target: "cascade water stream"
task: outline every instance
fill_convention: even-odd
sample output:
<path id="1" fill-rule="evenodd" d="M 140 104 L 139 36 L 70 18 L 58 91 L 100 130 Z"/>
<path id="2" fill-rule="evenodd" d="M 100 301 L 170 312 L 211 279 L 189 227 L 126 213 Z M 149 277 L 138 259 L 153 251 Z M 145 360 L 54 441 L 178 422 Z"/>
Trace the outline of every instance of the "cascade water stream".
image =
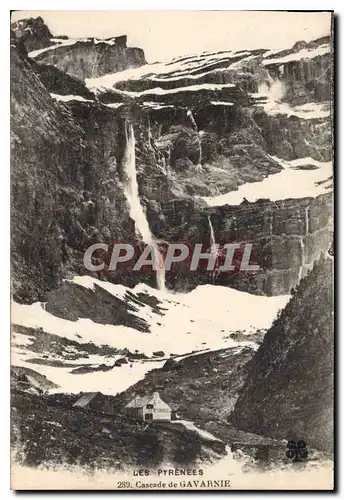
<path id="1" fill-rule="evenodd" d="M 154 265 L 156 269 L 156 278 L 157 288 L 161 290 L 165 290 L 165 272 L 164 259 L 157 242 L 150 229 L 146 214 L 140 201 L 138 187 L 136 166 L 135 145 L 135 139 L 133 126 L 128 120 L 125 125 L 126 143 L 126 147 L 123 164 L 126 176 L 124 184 L 124 192 L 129 205 L 130 213 L 130 217 L 134 220 L 136 232 L 142 239 L 145 243 L 151 247 Z"/>
<path id="2" fill-rule="evenodd" d="M 210 253 L 215 262 L 218 256 L 218 248 L 216 243 L 214 230 L 213 227 L 210 216 L 208 216 L 208 220 L 210 233 Z M 214 281 L 216 274 L 215 270 L 214 268 L 213 275 L 213 281 Z"/>

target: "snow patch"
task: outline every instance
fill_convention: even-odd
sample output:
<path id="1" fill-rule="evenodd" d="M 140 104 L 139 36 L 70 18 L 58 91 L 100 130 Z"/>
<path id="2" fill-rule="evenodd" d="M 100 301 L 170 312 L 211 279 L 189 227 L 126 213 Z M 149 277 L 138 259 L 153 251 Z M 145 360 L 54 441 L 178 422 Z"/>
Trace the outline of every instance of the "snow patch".
<path id="1" fill-rule="evenodd" d="M 25 346 L 29 346 L 33 344 L 34 338 L 20 333 L 14 331 L 11 336 L 11 340 L 14 345 L 17 345 L 21 347 Z"/>
<path id="2" fill-rule="evenodd" d="M 242 51 L 235 53 L 231 51 L 215 53 L 205 54 L 196 56 L 182 57 L 175 59 L 168 63 L 160 62 L 145 65 L 138 68 L 133 68 L 95 78 L 85 80 L 87 87 L 93 90 L 103 90 L 113 88 L 118 82 L 131 80 L 148 79 L 152 81 L 152 83 L 162 81 L 177 81 L 184 78 L 188 78 L 196 80 L 208 74 L 220 71 L 227 71 L 231 64 L 230 58 L 239 55 L 243 57 L 250 57 L 250 52 Z M 207 68 L 215 63 L 223 61 L 224 63 L 228 58 L 228 66 L 225 68 L 218 68 L 207 71 Z M 193 75 L 192 71 L 198 71 L 201 67 L 205 67 L 203 73 Z"/>
<path id="3" fill-rule="evenodd" d="M 293 107 L 289 104 L 284 102 L 280 102 L 269 98 L 265 94 L 259 93 L 261 94 L 250 94 L 254 97 L 267 97 L 266 102 L 260 102 L 256 103 L 256 106 L 261 106 L 267 114 L 271 116 L 284 115 L 291 116 L 295 116 L 302 119 L 319 119 L 326 118 L 330 117 L 330 110 L 329 103 L 309 103 Z"/>
<path id="4" fill-rule="evenodd" d="M 163 367 L 164 361 L 136 361 L 132 363 L 123 364 L 119 367 L 115 367 L 110 370 L 104 371 L 96 371 L 82 374 L 72 373 L 72 367 L 57 367 L 38 364 L 28 362 L 28 359 L 33 357 L 38 358 L 37 353 L 31 353 L 35 355 L 29 355 L 29 353 L 20 353 L 13 350 L 12 355 L 12 365 L 24 367 L 32 369 L 45 376 L 51 381 L 59 386 L 58 388 L 49 390 L 50 393 L 58 393 L 62 392 L 67 393 L 76 394 L 80 392 L 95 392 L 100 390 L 103 394 L 114 395 L 124 391 L 144 378 L 149 371 Z M 117 357 L 113 357 L 106 362 L 99 356 L 101 364 L 113 364 Z M 91 363 L 82 362 L 80 359 L 72 364 L 93 366 Z M 73 362 L 67 360 L 69 364 Z M 96 357 L 95 355 L 92 360 Z"/>
<path id="5" fill-rule="evenodd" d="M 303 49 L 298 52 L 287 55 L 283 57 L 272 59 L 264 59 L 262 65 L 266 66 L 278 64 L 284 64 L 293 61 L 297 61 L 310 59 L 327 54 L 331 52 L 331 48 L 328 44 L 324 44 L 315 49 Z"/>
<path id="6" fill-rule="evenodd" d="M 228 106 L 230 107 L 234 105 L 235 104 L 230 102 L 224 101 L 211 101 L 210 105 L 211 104 L 215 106 Z"/>
<path id="7" fill-rule="evenodd" d="M 143 106 L 146 106 L 156 110 L 168 108 L 174 108 L 174 106 L 172 105 L 162 105 L 152 102 L 143 102 Z"/>
<path id="8" fill-rule="evenodd" d="M 116 109 L 123 105 L 125 103 L 121 102 L 119 103 L 114 103 L 106 104 L 102 104 L 105 105 L 107 107 L 114 109 Z"/>
<path id="9" fill-rule="evenodd" d="M 208 90 L 212 91 L 221 90 L 225 88 L 233 88 L 237 85 L 231 83 L 225 84 L 214 84 L 206 83 L 204 84 L 192 85 L 184 87 L 180 87 L 171 89 L 164 89 L 160 87 L 153 88 L 138 92 L 126 91 L 121 92 L 132 97 L 138 97 L 144 95 L 148 95 L 152 94 L 159 95 L 163 95 L 174 94 L 182 92 L 195 92 L 204 90 Z"/>
<path id="10" fill-rule="evenodd" d="M 252 202 L 262 198 L 276 201 L 290 198 L 294 199 L 310 197 L 314 198 L 322 194 L 329 192 L 328 187 L 321 181 L 326 181 L 333 173 L 332 162 L 321 162 L 309 157 L 290 161 L 282 160 L 276 157 L 271 157 L 283 167 L 283 170 L 267 177 L 261 181 L 252 183 L 246 183 L 240 186 L 238 190 L 213 197 L 202 197 L 209 206 L 238 205 L 242 202 L 244 197 L 249 201 Z M 318 168 L 312 170 L 302 169 L 298 169 L 299 166 L 312 165 Z"/>
<path id="11" fill-rule="evenodd" d="M 105 282 L 98 283 L 115 295 L 123 297 L 128 289 L 132 293 L 147 293 L 158 298 L 165 314 L 161 315 L 155 312 L 147 305 L 135 305 L 137 311 L 135 315 L 147 321 L 152 333 L 144 333 L 126 326 L 99 324 L 81 317 L 76 322 L 59 318 L 44 310 L 40 302 L 29 305 L 12 302 L 12 323 L 35 328 L 42 327 L 44 331 L 79 342 L 92 342 L 97 345 L 107 345 L 120 349 L 127 348 L 133 352 L 137 350 L 151 356 L 153 352 L 161 350 L 167 356 L 172 353 L 182 355 L 189 352 L 207 349 L 216 349 L 244 345 L 228 337 L 230 333 L 239 330 L 248 333 L 267 328 L 271 325 L 279 310 L 285 306 L 289 299 L 288 295 L 272 297 L 258 296 L 221 286 L 201 285 L 189 293 L 182 294 L 156 290 L 145 285 L 139 285 L 132 290 L 120 285 L 112 285 Z M 92 284 L 88 280 L 84 280 L 88 287 Z"/>
<path id="12" fill-rule="evenodd" d="M 75 101 L 86 102 L 90 102 L 94 103 L 95 101 L 87 99 L 84 98 L 84 97 L 77 95 L 60 95 L 52 93 L 50 93 L 50 96 L 58 101 L 66 102 Z"/>
<path id="13" fill-rule="evenodd" d="M 76 39 L 70 38 L 66 39 L 52 38 L 51 41 L 56 43 L 53 44 L 53 45 L 40 49 L 29 52 L 28 55 L 30 58 L 34 58 L 41 54 L 45 52 L 51 51 L 63 46 L 71 46 L 78 42 L 86 42 L 90 40 L 84 39 Z"/>

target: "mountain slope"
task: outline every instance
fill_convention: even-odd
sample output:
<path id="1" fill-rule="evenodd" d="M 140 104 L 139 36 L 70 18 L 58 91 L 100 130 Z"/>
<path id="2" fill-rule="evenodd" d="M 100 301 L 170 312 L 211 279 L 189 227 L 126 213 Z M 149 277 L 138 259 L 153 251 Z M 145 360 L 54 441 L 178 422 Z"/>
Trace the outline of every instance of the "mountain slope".
<path id="1" fill-rule="evenodd" d="M 66 470 L 73 466 L 79 466 L 79 473 L 83 468 L 89 471 L 97 472 L 101 469 L 111 469 L 113 473 L 124 471 L 131 474 L 134 468 L 156 469 L 168 463 L 177 468 L 185 466 L 201 466 L 202 462 L 214 462 L 226 455 L 225 444 L 219 440 L 205 437 L 177 422 L 164 424 L 147 426 L 146 422 L 137 422 L 128 420 L 126 413 L 111 397 L 102 396 L 103 401 L 95 411 L 73 407 L 73 403 L 80 397 L 62 397 L 60 400 L 45 396 L 38 397 L 21 392 L 13 391 L 12 416 L 13 430 L 11 436 L 16 462 L 32 467 L 59 468 L 62 463 Z M 104 411 L 105 403 L 113 409 L 109 415 Z"/>
<path id="2" fill-rule="evenodd" d="M 231 420 L 238 428 L 281 439 L 303 439 L 312 446 L 329 451 L 333 449 L 333 381 L 334 359 L 333 305 L 332 259 L 323 257 L 315 264 L 313 269 L 301 282 L 294 295 L 266 335 L 262 344 L 248 365 L 248 376 L 235 407 Z"/>

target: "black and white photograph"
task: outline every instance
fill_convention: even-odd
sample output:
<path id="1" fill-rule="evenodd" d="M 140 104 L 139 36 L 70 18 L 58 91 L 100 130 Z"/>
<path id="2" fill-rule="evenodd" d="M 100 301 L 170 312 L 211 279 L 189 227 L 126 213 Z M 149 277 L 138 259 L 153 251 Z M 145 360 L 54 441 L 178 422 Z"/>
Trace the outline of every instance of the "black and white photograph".
<path id="1" fill-rule="evenodd" d="M 334 196 L 334 15 L 332 11 L 207 11 L 197 10 L 115 11 L 17 10 L 11 12 L 10 68 L 11 212 L 11 484 L 12 490 L 222 491 L 297 490 L 334 490 Z"/>

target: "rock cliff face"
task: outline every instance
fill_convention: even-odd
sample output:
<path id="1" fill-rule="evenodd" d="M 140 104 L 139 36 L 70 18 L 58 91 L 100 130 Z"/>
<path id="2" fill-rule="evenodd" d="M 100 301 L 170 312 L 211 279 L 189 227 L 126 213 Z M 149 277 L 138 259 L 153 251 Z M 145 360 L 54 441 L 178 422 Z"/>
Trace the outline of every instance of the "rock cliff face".
<path id="1" fill-rule="evenodd" d="M 271 76 L 279 78 L 285 82 L 287 89 L 285 96 L 285 100 L 296 105 L 301 105 L 310 102 L 319 102 L 326 101 L 331 92 L 332 77 L 331 62 L 332 53 L 326 49 L 329 41 L 328 37 L 324 37 L 308 43 L 302 42 L 298 42 L 290 49 L 275 53 L 268 54 L 266 58 L 265 65 Z M 313 57 L 309 59 L 306 56 L 313 52 Z"/>
<path id="2" fill-rule="evenodd" d="M 80 79 L 98 77 L 110 73 L 140 66 L 146 64 L 143 49 L 127 47 L 127 36 L 122 36 L 99 40 L 93 38 L 79 39 L 70 39 L 66 36 L 54 37 L 44 23 L 42 18 L 38 17 L 37 19 L 22 20 L 12 24 L 12 28 L 18 41 L 23 45 L 31 57 L 38 62 L 54 66 L 70 75 Z"/>
<path id="3" fill-rule="evenodd" d="M 123 159 L 126 147 L 125 120 L 133 122 L 136 144 L 136 165 L 141 202 L 145 207 L 151 231 L 161 240 L 209 243 L 209 215 L 213 223 L 216 240 L 221 243 L 245 241 L 254 243 L 261 270 L 254 275 L 219 275 L 216 282 L 259 293 L 272 294 L 288 293 L 328 244 L 331 227 L 331 174 L 321 174 L 331 158 L 331 124 L 329 107 L 331 74 L 329 39 L 322 39 L 278 53 L 264 50 L 210 53 L 176 59 L 164 65 L 145 65 L 143 50 L 127 48 L 124 36 L 102 41 L 91 39 L 75 41 L 62 37 L 53 39 L 38 19 L 16 24 L 11 56 L 12 74 L 12 214 L 13 290 L 16 300 L 29 302 L 44 298 L 46 291 L 59 286 L 62 278 L 86 272 L 81 258 L 90 241 L 109 239 L 139 243 L 123 190 Z M 278 175 L 306 169 L 320 171 L 310 193 L 294 194 L 292 189 L 280 198 L 272 197 L 272 191 L 245 202 L 217 202 L 217 197 L 239 191 L 250 183 L 259 183 Z M 166 277 L 169 288 L 188 289 L 212 279 L 209 274 L 193 275 L 182 266 Z M 153 279 L 128 272 L 107 275 L 107 279 L 128 285 Z M 36 28 L 27 39 L 26 23 L 39 27 L 38 41 L 34 43 Z M 124 69 L 142 66 L 128 73 Z M 300 184 L 297 177 L 288 184 Z"/>
<path id="4" fill-rule="evenodd" d="M 331 193 L 312 198 L 290 199 L 273 202 L 263 199 L 253 203 L 246 202 L 236 206 L 225 205 L 201 211 L 191 204 L 181 207 L 177 199 L 163 205 L 164 221 L 155 232 L 171 241 L 187 240 L 191 245 L 201 241 L 210 247 L 210 230 L 207 216 L 211 217 L 216 242 L 222 245 L 226 243 L 252 243 L 254 247 L 254 259 L 251 263 L 259 263 L 261 270 L 242 273 L 237 265 L 235 272 L 221 273 L 216 278 L 216 284 L 231 286 L 240 290 L 271 295 L 282 295 L 288 293 L 312 267 L 314 261 L 319 258 L 322 250 L 328 248 L 331 242 L 332 198 Z M 200 282 L 210 282 L 212 274 L 204 272 L 202 276 L 189 273 L 180 266 L 176 271 L 167 274 L 168 279 L 174 280 L 174 286 L 178 288 L 185 286 L 185 279 L 191 287 Z"/>
<path id="5" fill-rule="evenodd" d="M 314 266 L 313 270 L 301 281 L 293 297 L 266 335 L 262 344 L 247 366 L 247 378 L 236 405 L 231 420 L 238 428 L 281 439 L 304 439 L 310 446 L 329 451 L 333 451 L 333 381 L 334 359 L 332 259 L 323 257 Z"/>
<path id="6" fill-rule="evenodd" d="M 19 42 L 24 46 L 27 51 L 31 51 L 44 48 L 51 45 L 51 39 L 53 36 L 49 29 L 46 25 L 41 17 L 36 18 L 31 18 L 22 20 L 12 23 L 11 27 L 13 30 Z"/>
<path id="7" fill-rule="evenodd" d="M 81 79 L 97 77 L 109 73 L 137 67 L 146 63 L 142 49 L 127 47 L 125 41 L 126 37 L 121 37 L 103 41 L 97 43 L 93 40 L 76 41 L 70 45 L 66 45 L 66 39 L 60 45 L 54 45 L 53 47 L 42 52 L 35 57 L 35 61 L 55 66 L 66 73 Z"/>
<path id="8" fill-rule="evenodd" d="M 85 242 L 99 234 L 98 227 L 103 233 L 115 234 L 125 240 L 127 235 L 122 233 L 120 227 L 128 229 L 128 214 L 124 208 L 124 196 L 116 189 L 115 155 L 119 153 L 115 146 L 119 127 L 114 110 L 99 105 L 84 103 L 75 113 L 78 119 L 73 116 L 73 108 L 69 108 L 53 99 L 29 63 L 18 55 L 14 47 L 11 60 L 12 90 L 11 102 L 12 116 L 11 128 L 12 138 L 12 246 L 13 292 L 19 299 L 31 301 L 40 297 L 45 290 L 58 286 L 67 269 L 77 271 L 77 266 L 83 262 L 79 258 Z M 99 120 L 103 131 L 99 134 L 100 127 Z M 116 191 L 119 197 L 116 203 Z"/>

